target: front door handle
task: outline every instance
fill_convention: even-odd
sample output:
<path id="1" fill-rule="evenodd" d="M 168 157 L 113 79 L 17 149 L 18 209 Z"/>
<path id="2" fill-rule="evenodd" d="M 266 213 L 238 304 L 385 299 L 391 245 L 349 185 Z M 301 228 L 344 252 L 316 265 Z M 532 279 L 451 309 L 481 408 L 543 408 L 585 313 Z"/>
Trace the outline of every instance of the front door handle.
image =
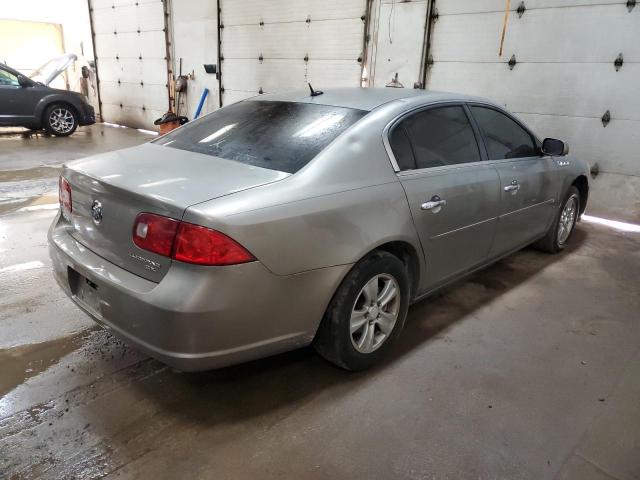
<path id="1" fill-rule="evenodd" d="M 513 180 L 510 185 L 505 186 L 504 189 L 505 192 L 511 192 L 512 196 L 516 194 L 520 188 L 520 186 L 516 180 Z"/>
<path id="2" fill-rule="evenodd" d="M 438 213 L 443 206 L 446 206 L 446 200 L 442 199 L 437 195 L 434 195 L 431 200 L 422 204 L 421 207 L 422 210 L 429 210 L 433 213 Z"/>

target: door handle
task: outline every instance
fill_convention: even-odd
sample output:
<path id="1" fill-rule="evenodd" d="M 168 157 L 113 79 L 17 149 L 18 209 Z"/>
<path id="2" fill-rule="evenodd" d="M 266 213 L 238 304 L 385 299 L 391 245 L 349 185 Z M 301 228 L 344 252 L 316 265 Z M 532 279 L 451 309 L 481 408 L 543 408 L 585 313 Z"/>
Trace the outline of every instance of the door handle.
<path id="1" fill-rule="evenodd" d="M 431 200 L 422 204 L 421 207 L 422 210 L 429 210 L 433 213 L 438 213 L 444 205 L 446 207 L 446 200 L 441 199 L 438 195 L 434 195 Z"/>
<path id="2" fill-rule="evenodd" d="M 511 192 L 514 196 L 518 191 L 520 187 L 520 186 L 516 180 L 513 180 L 510 185 L 505 186 L 504 189 L 505 192 Z"/>

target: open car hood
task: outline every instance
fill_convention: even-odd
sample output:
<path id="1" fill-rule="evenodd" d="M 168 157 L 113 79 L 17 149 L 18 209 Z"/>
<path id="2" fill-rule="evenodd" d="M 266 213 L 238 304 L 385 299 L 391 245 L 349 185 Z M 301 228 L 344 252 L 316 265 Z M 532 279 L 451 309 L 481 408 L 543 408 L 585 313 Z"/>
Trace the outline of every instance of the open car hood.
<path id="1" fill-rule="evenodd" d="M 51 59 L 37 69 L 32 72 L 29 76 L 32 80 L 48 85 L 77 60 L 77 55 L 69 53 Z"/>

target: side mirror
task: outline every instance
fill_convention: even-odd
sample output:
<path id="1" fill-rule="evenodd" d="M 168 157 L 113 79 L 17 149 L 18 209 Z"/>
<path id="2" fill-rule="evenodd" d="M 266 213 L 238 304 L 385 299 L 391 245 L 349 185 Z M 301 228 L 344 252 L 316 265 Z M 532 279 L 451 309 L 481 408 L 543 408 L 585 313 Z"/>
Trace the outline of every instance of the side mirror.
<path id="1" fill-rule="evenodd" d="M 556 156 L 566 156 L 569 152 L 569 147 L 567 143 L 561 140 L 550 138 L 545 138 L 542 145 L 542 151 L 545 155 Z"/>
<path id="2" fill-rule="evenodd" d="M 18 75 L 17 79 L 20 86 L 24 88 L 29 87 L 32 85 L 30 80 L 26 77 L 23 75 Z"/>

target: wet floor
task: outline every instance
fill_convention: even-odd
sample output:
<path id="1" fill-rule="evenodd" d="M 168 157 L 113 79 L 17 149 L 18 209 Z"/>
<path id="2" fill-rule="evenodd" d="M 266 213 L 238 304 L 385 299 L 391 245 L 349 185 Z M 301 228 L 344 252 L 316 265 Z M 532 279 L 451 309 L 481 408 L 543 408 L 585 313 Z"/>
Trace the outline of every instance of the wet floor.
<path id="1" fill-rule="evenodd" d="M 2 375 L 0 375 L 0 398 L 31 378 L 45 371 L 68 354 L 77 350 L 85 343 L 90 333 L 98 327 L 94 327 L 62 337 L 35 344 L 28 344 L 0 350 L 0 365 L 2 365 Z"/>
<path id="2" fill-rule="evenodd" d="M 640 479 L 640 236 L 582 223 L 568 251 L 553 257 L 528 248 L 411 308 L 405 331 L 386 364 L 365 373 L 350 374 L 333 367 L 307 349 L 217 371 L 191 374 L 179 373 L 136 351 L 97 327 L 60 292 L 51 276 L 45 234 L 55 212 L 44 208 L 0 213 L 0 479 L 182 478 L 249 479 L 261 478 L 364 479 L 478 478 L 505 479 Z M 30 181 L 9 176 L 0 181 Z"/>

